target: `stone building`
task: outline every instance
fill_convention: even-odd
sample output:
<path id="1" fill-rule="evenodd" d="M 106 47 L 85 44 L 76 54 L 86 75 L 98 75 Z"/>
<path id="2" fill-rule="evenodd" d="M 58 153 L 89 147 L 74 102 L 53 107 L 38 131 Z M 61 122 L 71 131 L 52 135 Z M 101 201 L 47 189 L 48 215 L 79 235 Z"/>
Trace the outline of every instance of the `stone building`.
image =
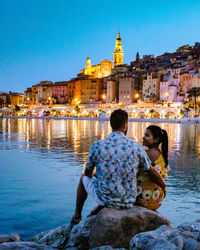
<path id="1" fill-rule="evenodd" d="M 108 78 L 107 85 L 107 103 L 109 103 L 116 102 L 117 95 L 118 89 L 117 89 L 118 87 L 116 81 L 114 79 L 110 78 L 109 80 Z"/>
<path id="2" fill-rule="evenodd" d="M 41 81 L 37 86 L 38 90 L 36 104 L 52 104 L 53 99 L 52 98 L 52 89 L 53 83 L 50 81 Z"/>
<path id="3" fill-rule="evenodd" d="M 90 57 L 88 57 L 87 60 L 86 64 L 85 69 L 81 70 L 81 74 L 78 75 L 78 77 L 81 77 L 81 75 L 85 76 L 89 76 L 91 78 L 102 78 L 107 76 L 111 74 L 112 64 L 112 62 L 107 59 L 103 60 L 100 64 L 92 66 Z"/>
<path id="4" fill-rule="evenodd" d="M 24 99 L 24 95 L 20 93 L 12 93 L 10 96 L 11 102 L 11 106 L 14 107 L 17 105 L 18 106 L 22 106 L 23 104 Z"/>
<path id="5" fill-rule="evenodd" d="M 160 92 L 160 78 L 156 77 L 158 76 L 152 73 L 148 73 L 145 80 L 143 80 L 143 91 L 142 89 L 143 100 L 148 100 L 155 101 L 159 100 Z"/>
<path id="6" fill-rule="evenodd" d="M 84 104 L 95 103 L 99 101 L 102 101 L 101 94 L 102 96 L 102 84 L 101 79 L 91 79 L 87 78 L 89 79 L 82 79 L 81 82 L 81 103 Z"/>
<path id="7" fill-rule="evenodd" d="M 138 95 L 139 95 L 137 91 L 135 78 L 131 76 L 124 76 L 119 78 L 119 103 L 126 105 L 128 105 L 132 104 L 132 103 L 137 101 Z"/>

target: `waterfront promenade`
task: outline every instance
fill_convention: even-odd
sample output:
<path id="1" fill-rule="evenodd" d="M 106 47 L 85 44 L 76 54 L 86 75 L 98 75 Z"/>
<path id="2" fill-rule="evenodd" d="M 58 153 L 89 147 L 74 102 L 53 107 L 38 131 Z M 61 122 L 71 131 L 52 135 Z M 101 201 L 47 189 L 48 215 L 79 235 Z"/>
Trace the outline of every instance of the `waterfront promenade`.
<path id="1" fill-rule="evenodd" d="M 129 122 L 141 122 L 160 123 L 172 123 L 191 124 L 199 124 L 200 126 L 200 117 L 192 117 L 188 118 L 184 117 L 186 118 L 170 119 L 164 118 L 160 119 L 152 118 L 129 118 Z M 59 120 L 86 120 L 105 121 L 109 121 L 110 118 L 108 117 L 100 118 L 102 117 L 78 117 L 74 116 L 69 117 L 63 116 L 40 116 L 17 116 L 8 115 L 4 116 L 1 116 L 1 118 L 17 118 L 36 119 L 41 119 L 52 120 L 50 119 Z"/>

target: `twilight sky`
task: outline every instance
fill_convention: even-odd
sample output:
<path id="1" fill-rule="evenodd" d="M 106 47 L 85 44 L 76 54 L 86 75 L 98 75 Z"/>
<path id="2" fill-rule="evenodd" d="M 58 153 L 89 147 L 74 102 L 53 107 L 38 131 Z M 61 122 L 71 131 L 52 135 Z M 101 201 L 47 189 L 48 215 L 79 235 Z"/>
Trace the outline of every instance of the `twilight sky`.
<path id="1" fill-rule="evenodd" d="M 24 92 L 25 89 L 44 80 L 58 81 L 69 80 L 77 75 L 85 65 L 87 56 L 91 57 L 92 65 L 101 63 L 99 62 L 106 58 L 113 61 L 113 54 L 117 33 L 120 32 L 122 40 L 122 46 L 124 50 L 124 63 L 128 64 L 135 59 L 135 56 L 138 50 L 141 56 L 148 54 L 153 54 L 156 56 L 165 52 L 173 52 L 179 47 L 186 44 L 193 45 L 196 41 L 200 42 L 200 0 L 139 0 L 124 1 L 118 0 L 81 1 L 57 0 L 0 0 L 0 91 L 7 91 Z"/>

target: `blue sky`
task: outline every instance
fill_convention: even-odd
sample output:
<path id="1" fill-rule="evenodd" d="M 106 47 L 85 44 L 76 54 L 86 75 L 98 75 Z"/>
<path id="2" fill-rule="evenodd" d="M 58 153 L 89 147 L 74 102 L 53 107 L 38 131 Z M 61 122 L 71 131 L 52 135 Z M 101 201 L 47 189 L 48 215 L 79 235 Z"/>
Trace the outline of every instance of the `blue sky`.
<path id="1" fill-rule="evenodd" d="M 85 65 L 87 56 L 91 57 L 92 65 L 100 63 L 100 60 L 106 59 L 113 60 L 113 54 L 117 33 L 120 32 L 124 51 L 124 63 L 129 63 L 135 59 L 135 56 L 138 50 L 140 55 L 151 54 L 157 55 L 167 52 L 173 52 L 180 46 L 187 44 L 193 45 L 195 41 L 200 41 L 200 0 L 194 0 L 187 1 L 171 0 L 166 1 L 162 0 L 149 1 L 145 0 L 135 1 L 104 0 L 100 1 L 90 1 L 48 0 L 0 0 L 1 7 L 0 10 L 0 91 L 12 91 L 23 92 L 26 88 L 43 80 L 59 81 L 68 80 L 76 76 Z"/>

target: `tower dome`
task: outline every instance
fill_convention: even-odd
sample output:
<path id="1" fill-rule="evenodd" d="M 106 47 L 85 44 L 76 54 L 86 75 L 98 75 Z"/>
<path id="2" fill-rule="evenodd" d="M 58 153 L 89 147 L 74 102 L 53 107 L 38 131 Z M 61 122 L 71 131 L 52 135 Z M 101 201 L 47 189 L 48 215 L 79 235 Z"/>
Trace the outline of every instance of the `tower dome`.
<path id="1" fill-rule="evenodd" d="M 87 63 L 85 64 L 90 65 L 91 65 L 91 61 L 90 57 L 87 57 Z"/>

